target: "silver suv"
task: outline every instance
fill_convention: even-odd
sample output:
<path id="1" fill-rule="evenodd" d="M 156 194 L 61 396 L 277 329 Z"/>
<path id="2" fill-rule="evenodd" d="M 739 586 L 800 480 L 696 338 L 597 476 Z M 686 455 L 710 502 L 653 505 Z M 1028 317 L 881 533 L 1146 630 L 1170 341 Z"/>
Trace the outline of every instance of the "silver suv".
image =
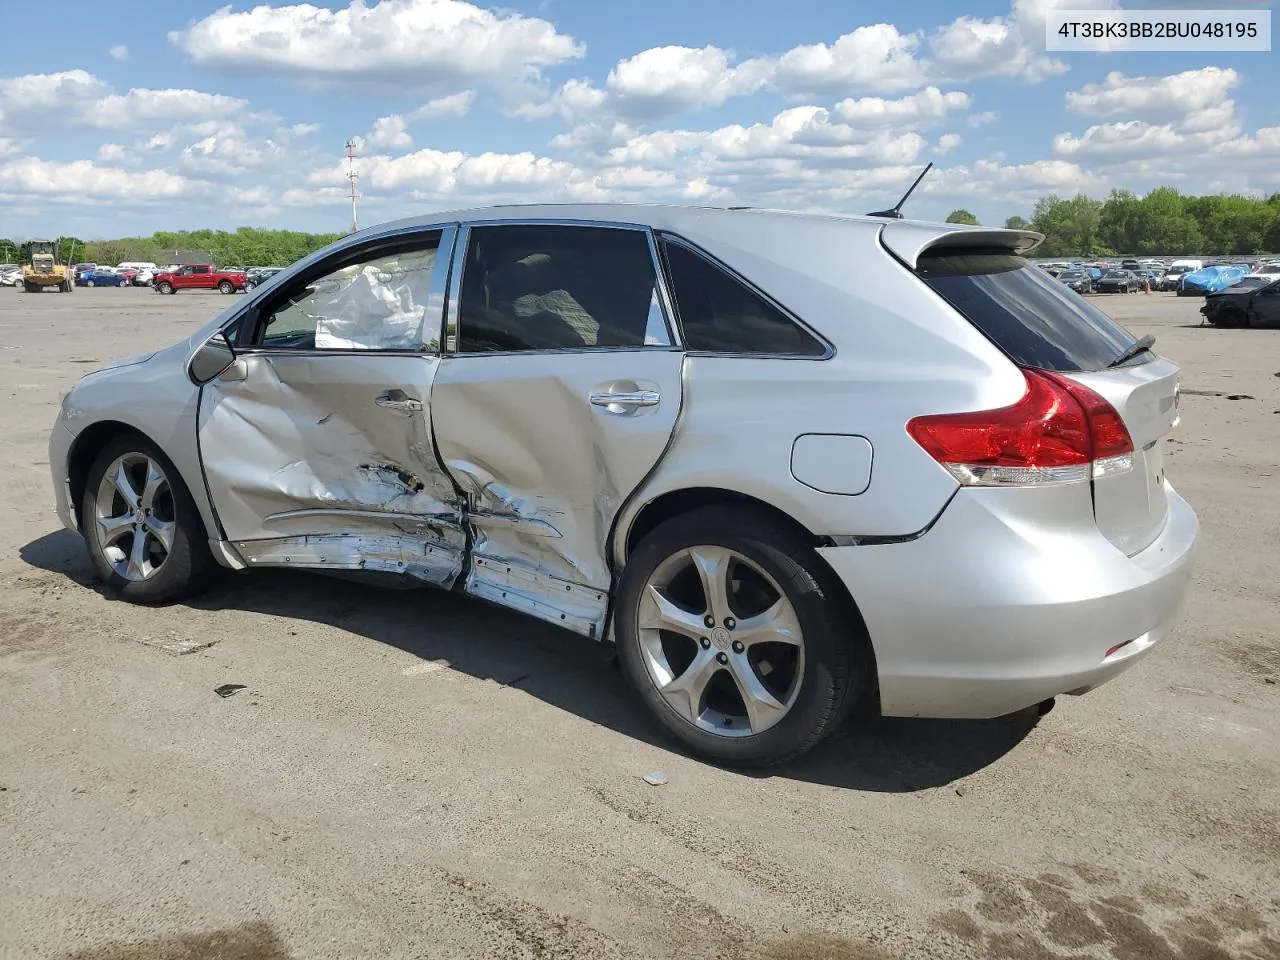
<path id="1" fill-rule="evenodd" d="M 202 585 L 215 567 L 375 571 L 470 594 L 615 645 L 626 674 L 661 726 L 705 758 L 756 765 L 796 756 L 832 730 L 857 701 L 891 716 L 992 717 L 1093 688 L 1132 664 L 1168 633 L 1187 590 L 1198 521 L 1164 476 L 1162 441 L 1178 419 L 1178 368 L 1023 258 L 1037 234 L 904 221 L 705 208 L 588 205 L 489 208 L 398 222 L 351 235 L 271 278 L 187 341 L 89 373 L 65 399 L 51 437 L 51 461 L 61 520 L 84 535 L 95 568 L 118 596 L 145 604 L 172 601 Z"/>

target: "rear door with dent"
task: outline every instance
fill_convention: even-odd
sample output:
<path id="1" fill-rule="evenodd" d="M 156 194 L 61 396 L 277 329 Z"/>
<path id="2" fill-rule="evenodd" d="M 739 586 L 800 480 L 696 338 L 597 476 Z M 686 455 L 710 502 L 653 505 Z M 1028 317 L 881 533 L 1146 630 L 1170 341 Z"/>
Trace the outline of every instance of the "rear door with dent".
<path id="1" fill-rule="evenodd" d="M 602 637 L 612 578 L 607 546 L 618 511 L 666 452 L 681 407 L 683 355 L 666 312 L 652 240 L 646 228 L 622 225 L 515 223 L 464 227 L 451 285 L 449 338 L 431 393 L 432 421 L 441 458 L 463 494 L 472 548 L 465 589 L 470 593 L 596 638 Z"/>
<path id="2" fill-rule="evenodd" d="M 404 573 L 449 586 L 461 569 L 466 546 L 456 494 L 437 457 L 431 431 L 430 389 L 439 364 L 438 347 L 453 228 L 444 228 L 378 240 L 340 252 L 273 290 L 238 321 L 236 363 L 202 390 L 198 438 L 209 491 L 225 534 L 251 566 L 281 565 Z"/>

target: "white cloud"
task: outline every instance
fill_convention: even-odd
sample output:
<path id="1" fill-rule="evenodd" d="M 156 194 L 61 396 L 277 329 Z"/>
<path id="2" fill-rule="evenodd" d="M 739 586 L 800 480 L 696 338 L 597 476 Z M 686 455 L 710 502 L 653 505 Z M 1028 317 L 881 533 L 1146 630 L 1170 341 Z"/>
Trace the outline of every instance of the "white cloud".
<path id="1" fill-rule="evenodd" d="M 411 121 L 430 121 L 447 118 L 459 118 L 467 115 L 470 110 L 475 98 L 475 92 L 471 90 L 466 90 L 459 93 L 448 95 L 430 100 L 409 115 Z"/>
<path id="2" fill-rule="evenodd" d="M 321 125 L 316 123 L 296 123 L 289 127 L 288 131 L 292 136 L 302 138 L 310 135 L 321 129 Z"/>
<path id="3" fill-rule="evenodd" d="M 97 155 L 98 159 L 104 161 L 118 161 L 124 158 L 127 152 L 123 145 L 114 143 L 105 143 L 98 148 Z"/>
<path id="4" fill-rule="evenodd" d="M 117 45 L 110 48 L 109 53 L 112 58 L 118 61 L 126 61 L 129 57 L 129 50 L 127 46 L 123 45 Z"/>
<path id="5" fill-rule="evenodd" d="M 163 170 L 133 172 L 96 164 L 88 160 L 53 162 L 34 157 L 26 157 L 0 163 L 0 194 L 21 192 L 76 202 L 122 199 L 138 202 L 177 197 L 186 194 L 191 183 L 183 177 Z"/>
<path id="6" fill-rule="evenodd" d="M 398 114 L 378 118 L 373 124 L 370 133 L 366 139 L 368 143 L 377 148 L 392 150 L 403 150 L 412 147 L 413 140 L 406 130 L 407 125 L 404 117 Z"/>
<path id="7" fill-rule="evenodd" d="M 934 148 L 936 153 L 941 154 L 947 153 L 961 145 L 962 139 L 958 134 L 945 134 L 939 138 Z"/>
<path id="8" fill-rule="evenodd" d="M 907 127 L 939 121 L 949 112 L 966 110 L 971 102 L 968 94 L 960 91 L 951 91 L 944 93 L 933 85 L 915 94 L 894 100 L 871 97 L 843 100 L 835 104 L 831 112 L 837 120 L 856 126 L 884 126 Z"/>
<path id="9" fill-rule="evenodd" d="M 184 89 L 131 89 L 124 94 L 114 94 L 102 81 L 85 71 L 79 69 L 49 74 L 34 74 L 0 79 L 0 122 L 10 129 L 56 130 L 67 123 L 113 129 L 153 128 L 189 118 L 226 117 L 245 111 L 249 104 L 239 98 Z"/>
<path id="10" fill-rule="evenodd" d="M 422 88 L 480 82 L 501 88 L 539 80 L 542 69 L 584 56 L 585 48 L 546 20 L 484 9 L 462 0 L 353 0 L 347 7 L 335 11 L 305 3 L 274 7 L 264 4 L 237 13 L 228 5 L 169 37 L 198 65 L 240 74 L 278 74 L 309 82 L 361 81 Z"/>
<path id="11" fill-rule="evenodd" d="M 730 65 L 731 53 L 711 45 L 699 49 L 672 45 L 652 48 L 618 62 L 607 77 L 606 88 L 619 113 L 630 117 L 667 116 L 692 108 L 718 105 L 730 97 L 755 92 L 768 81 L 771 71 L 770 65 L 760 60 L 750 60 L 735 66 Z"/>
<path id="12" fill-rule="evenodd" d="M 1066 108 L 1073 113 L 1097 117 L 1155 118 L 1186 115 L 1221 106 L 1227 101 L 1228 92 L 1240 83 L 1240 77 L 1234 69 L 1211 66 L 1167 76 L 1149 77 L 1128 77 L 1117 71 L 1108 74 L 1102 83 L 1089 84 L 1066 95 Z"/>
<path id="13" fill-rule="evenodd" d="M 800 93 L 847 92 L 858 90 L 893 92 L 921 85 L 925 78 L 925 67 L 916 57 L 921 38 L 919 33 L 902 35 L 893 24 L 880 23 L 860 27 L 838 38 L 833 44 L 819 43 L 797 46 L 784 53 L 777 61 L 775 83 L 783 90 Z"/>
<path id="14" fill-rule="evenodd" d="M 999 114 L 993 111 L 985 111 L 973 114 L 967 119 L 970 126 L 977 127 L 983 126 L 994 122 L 999 119 Z"/>
<path id="15" fill-rule="evenodd" d="M 1053 147 L 1055 153 L 1076 157 L 1097 157 L 1151 156 L 1183 147 L 1186 138 L 1177 132 L 1172 125 L 1154 125 L 1143 121 L 1136 120 L 1090 126 L 1080 138 L 1070 134 L 1061 134 L 1054 138 Z"/>
<path id="16" fill-rule="evenodd" d="M 16 138 L 0 137 L 0 157 L 4 157 L 14 155 L 24 150 L 30 141 Z"/>

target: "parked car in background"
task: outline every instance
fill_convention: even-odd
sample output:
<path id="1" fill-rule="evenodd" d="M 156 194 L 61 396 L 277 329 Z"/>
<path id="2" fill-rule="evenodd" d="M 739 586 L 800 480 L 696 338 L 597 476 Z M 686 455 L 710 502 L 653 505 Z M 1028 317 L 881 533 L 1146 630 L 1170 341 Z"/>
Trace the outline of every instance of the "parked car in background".
<path id="1" fill-rule="evenodd" d="M 1166 290 L 1178 290 L 1182 276 L 1202 269 L 1204 265 L 1201 260 L 1184 259 L 1175 261 L 1169 265 L 1166 272 L 1159 285 L 1159 289 Z"/>
<path id="2" fill-rule="evenodd" d="M 1253 269 L 1247 276 L 1259 277 L 1280 278 L 1280 261 L 1273 261 L 1269 262 L 1260 262 L 1254 265 Z"/>
<path id="3" fill-rule="evenodd" d="M 1247 269 L 1244 265 L 1214 265 L 1181 275 L 1177 290 L 1178 296 L 1203 296 L 1209 293 L 1224 290 L 1245 276 Z"/>
<path id="4" fill-rule="evenodd" d="M 271 267 L 254 267 L 248 268 L 245 272 L 245 284 L 246 290 L 250 290 L 266 281 L 286 268 L 271 265 Z"/>
<path id="5" fill-rule="evenodd" d="M 245 274 L 241 271 L 215 269 L 213 265 L 184 265 L 175 270 L 157 273 L 153 278 L 153 288 L 160 294 L 174 294 L 180 290 L 215 289 L 225 294 L 231 294 L 245 289 Z"/>
<path id="6" fill-rule="evenodd" d="M 1102 278 L 1094 282 L 1094 291 L 1098 293 L 1130 293 L 1140 289 L 1141 282 L 1136 274 L 1128 270 L 1111 270 L 1104 274 Z"/>
<path id="7" fill-rule="evenodd" d="M 1136 259 L 1125 259 L 1120 262 L 1120 269 L 1137 272 L 1142 269 L 1142 264 Z"/>
<path id="8" fill-rule="evenodd" d="M 20 265 L 5 264 L 7 265 L 0 265 L 0 286 L 9 286 L 21 288 L 23 285 L 23 273 Z"/>
<path id="9" fill-rule="evenodd" d="M 1280 275 L 1274 276 L 1246 276 L 1224 290 L 1207 294 L 1200 312 L 1210 324 L 1225 327 L 1280 325 Z"/>
<path id="10" fill-rule="evenodd" d="M 467 593 L 616 646 L 625 676 L 660 726 L 701 756 L 738 765 L 775 763 L 811 748 L 861 705 L 891 716 L 992 718 L 1109 681 L 1167 637 L 1189 586 L 1198 521 L 1164 476 L 1163 441 L 1178 420 L 1178 367 L 1022 257 L 1041 237 L 1037 233 L 880 219 L 647 205 L 511 206 L 438 214 L 354 233 L 303 260 L 184 340 L 89 373 L 66 396 L 50 436 L 53 489 L 62 523 L 81 533 L 106 591 L 138 603 L 169 602 L 199 589 L 216 566 L 364 571 Z"/>
<path id="11" fill-rule="evenodd" d="M 1056 279 L 1078 293 L 1085 294 L 1093 292 L 1093 278 L 1087 271 L 1079 269 L 1070 269 L 1059 273 Z"/>
<path id="12" fill-rule="evenodd" d="M 153 281 L 155 270 L 148 268 L 141 268 L 133 279 L 133 286 L 150 286 Z"/>
<path id="13" fill-rule="evenodd" d="M 75 282 L 77 286 L 92 287 L 122 287 L 130 285 L 130 281 L 124 273 L 118 272 L 112 268 L 103 266 L 77 272 Z"/>
<path id="14" fill-rule="evenodd" d="M 75 264 L 72 269 L 74 279 L 78 281 L 82 273 L 87 273 L 93 270 L 97 267 L 97 264 L 88 262 Z"/>

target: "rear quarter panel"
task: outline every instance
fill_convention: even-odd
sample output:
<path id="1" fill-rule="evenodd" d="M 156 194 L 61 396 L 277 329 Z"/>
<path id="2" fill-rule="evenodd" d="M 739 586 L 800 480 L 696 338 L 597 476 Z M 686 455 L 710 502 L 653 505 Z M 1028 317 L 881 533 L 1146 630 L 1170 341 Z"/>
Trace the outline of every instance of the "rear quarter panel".
<path id="1" fill-rule="evenodd" d="M 905 434 L 905 422 L 919 414 L 992 408 L 1014 403 L 1026 389 L 1022 375 L 1004 355 L 878 244 L 878 225 L 836 220 L 826 221 L 755 218 L 745 212 L 740 224 L 723 217 L 692 224 L 684 221 L 678 231 L 767 292 L 833 343 L 835 355 L 823 361 L 690 354 L 686 367 L 685 405 L 669 452 L 619 520 L 619 544 L 642 507 L 666 492 L 693 487 L 713 487 L 746 494 L 778 506 L 815 534 L 839 536 L 907 536 L 927 528 L 957 488 L 956 481 Z M 827 494 L 800 483 L 791 475 L 791 452 L 796 437 L 809 432 L 864 436 L 873 447 L 870 485 L 859 495 Z"/>

